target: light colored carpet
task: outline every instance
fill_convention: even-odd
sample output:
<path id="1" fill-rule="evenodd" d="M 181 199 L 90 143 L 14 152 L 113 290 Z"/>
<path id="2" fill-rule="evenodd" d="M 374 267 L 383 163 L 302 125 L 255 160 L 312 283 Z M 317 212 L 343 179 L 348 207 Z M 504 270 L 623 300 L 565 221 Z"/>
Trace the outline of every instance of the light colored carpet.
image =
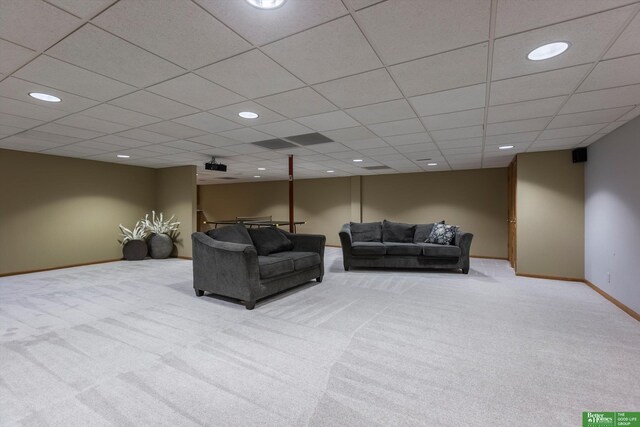
<path id="1" fill-rule="evenodd" d="M 253 312 L 234 302 L 212 297 L 195 298 L 191 282 L 191 261 L 178 260 L 121 262 L 0 278 L 0 424 L 35 426 L 198 426 L 398 426 L 402 425 L 497 426 L 580 426 L 581 411 L 640 411 L 640 324 L 582 284 L 515 277 L 505 261 L 473 259 L 469 276 L 439 272 L 342 270 L 339 248 L 327 248 L 325 282 L 306 285 L 282 296 L 259 303 Z"/>

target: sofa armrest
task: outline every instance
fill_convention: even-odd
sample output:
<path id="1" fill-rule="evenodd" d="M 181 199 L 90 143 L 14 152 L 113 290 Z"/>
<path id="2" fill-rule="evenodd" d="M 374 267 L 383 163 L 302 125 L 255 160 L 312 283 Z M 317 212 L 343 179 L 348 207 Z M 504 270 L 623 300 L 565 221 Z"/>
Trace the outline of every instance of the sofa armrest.
<path id="1" fill-rule="evenodd" d="M 326 236 L 318 234 L 294 234 L 281 230 L 285 235 L 294 245 L 292 251 L 309 252 L 316 252 L 323 258 L 326 241 Z"/>
<path id="2" fill-rule="evenodd" d="M 341 228 L 339 234 L 343 255 L 343 263 L 345 271 L 349 271 L 352 251 L 352 237 L 350 229 L 350 224 L 346 222 Z"/>
<path id="3" fill-rule="evenodd" d="M 464 273 L 468 273 L 470 264 L 469 260 L 470 254 L 470 248 L 473 237 L 473 234 L 468 232 L 460 232 L 460 231 L 456 233 L 453 244 L 461 248 L 460 262 L 461 268 Z"/>

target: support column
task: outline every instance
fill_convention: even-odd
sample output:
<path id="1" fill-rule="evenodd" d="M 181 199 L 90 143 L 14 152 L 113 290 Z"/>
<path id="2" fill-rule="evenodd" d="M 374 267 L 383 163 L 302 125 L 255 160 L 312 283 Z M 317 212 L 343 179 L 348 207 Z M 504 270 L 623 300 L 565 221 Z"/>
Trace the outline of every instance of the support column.
<path id="1" fill-rule="evenodd" d="M 289 180 L 289 230 L 292 234 L 295 230 L 294 219 L 294 193 L 293 170 L 293 154 L 288 156 Z"/>

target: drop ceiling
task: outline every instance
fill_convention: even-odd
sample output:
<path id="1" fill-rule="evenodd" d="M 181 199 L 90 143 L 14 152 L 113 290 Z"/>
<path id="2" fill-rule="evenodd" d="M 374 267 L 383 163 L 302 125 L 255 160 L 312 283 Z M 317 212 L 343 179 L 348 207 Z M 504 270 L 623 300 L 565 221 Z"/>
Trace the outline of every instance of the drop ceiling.
<path id="1" fill-rule="evenodd" d="M 0 148 L 158 168 L 197 164 L 199 184 L 254 181 L 260 167 L 260 180 L 286 179 L 287 155 L 294 155 L 297 178 L 308 178 L 505 167 L 516 153 L 574 148 L 589 145 L 640 113 L 640 2 L 625 0 L 289 0 L 277 10 L 261 11 L 240 0 L 0 0 Z M 571 48 L 556 58 L 534 62 L 525 57 L 533 48 L 554 41 L 568 41 Z M 204 163 L 213 157 L 229 166 L 228 173 L 204 171 Z M 43 92 L 60 97 L 63 102 L 51 104 L 28 97 L 28 92 Z M 259 119 L 240 119 L 239 111 L 256 111 Z M 313 144 L 301 135 L 320 133 Z M 513 150 L 498 150 L 504 144 L 513 145 Z"/>

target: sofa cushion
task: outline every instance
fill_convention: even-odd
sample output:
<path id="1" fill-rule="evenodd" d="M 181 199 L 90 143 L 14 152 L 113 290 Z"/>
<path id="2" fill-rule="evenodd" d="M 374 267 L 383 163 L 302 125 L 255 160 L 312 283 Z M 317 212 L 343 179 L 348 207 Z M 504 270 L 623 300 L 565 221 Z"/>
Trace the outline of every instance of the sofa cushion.
<path id="1" fill-rule="evenodd" d="M 383 242 L 388 242 L 413 243 L 414 234 L 416 229 L 416 224 L 410 224 L 391 222 L 385 219 L 382 224 L 382 238 Z"/>
<path id="2" fill-rule="evenodd" d="M 244 225 L 238 224 L 234 224 L 217 229 L 209 230 L 206 233 L 207 235 L 216 240 L 226 242 L 244 244 L 253 245 L 252 240 L 247 230 Z"/>
<path id="3" fill-rule="evenodd" d="M 413 243 L 424 243 L 429 236 L 433 227 L 434 223 L 429 223 L 427 224 L 417 224 L 416 229 L 414 234 L 414 238 Z M 445 224 L 445 220 L 440 220 L 442 221 L 435 222 L 441 224 Z"/>
<path id="4" fill-rule="evenodd" d="M 461 250 L 460 247 L 452 245 L 445 245 L 429 243 L 422 243 L 420 245 L 422 249 L 422 254 L 427 257 L 438 258 L 459 258 L 461 254 Z"/>
<path id="5" fill-rule="evenodd" d="M 409 255 L 416 256 L 422 254 L 422 248 L 420 245 L 412 243 L 388 242 L 384 242 L 386 249 L 386 255 Z"/>
<path id="6" fill-rule="evenodd" d="M 434 243 L 442 245 L 450 245 L 454 238 L 459 226 L 452 225 L 438 224 L 434 224 L 434 226 L 426 240 L 425 243 Z"/>
<path id="7" fill-rule="evenodd" d="M 289 251 L 285 252 L 282 252 L 269 255 L 269 258 L 280 258 L 289 259 L 293 260 L 294 264 L 294 269 L 297 271 L 306 269 L 320 264 L 321 262 L 319 254 L 315 252 L 298 252 Z"/>
<path id="8" fill-rule="evenodd" d="M 377 255 L 386 255 L 386 248 L 384 244 L 380 242 L 354 242 L 352 245 L 352 255 Z"/>
<path id="9" fill-rule="evenodd" d="M 258 261 L 260 277 L 262 279 L 270 278 L 293 272 L 294 270 L 294 260 L 289 258 L 265 256 L 258 256 Z"/>
<path id="10" fill-rule="evenodd" d="M 381 222 L 365 223 L 357 223 L 351 222 L 350 227 L 352 238 L 352 242 L 381 242 Z"/>
<path id="11" fill-rule="evenodd" d="M 256 248 L 258 255 L 265 256 L 275 253 L 292 250 L 293 244 L 277 227 L 265 227 L 261 228 L 249 229 L 248 232 L 254 245 Z"/>

